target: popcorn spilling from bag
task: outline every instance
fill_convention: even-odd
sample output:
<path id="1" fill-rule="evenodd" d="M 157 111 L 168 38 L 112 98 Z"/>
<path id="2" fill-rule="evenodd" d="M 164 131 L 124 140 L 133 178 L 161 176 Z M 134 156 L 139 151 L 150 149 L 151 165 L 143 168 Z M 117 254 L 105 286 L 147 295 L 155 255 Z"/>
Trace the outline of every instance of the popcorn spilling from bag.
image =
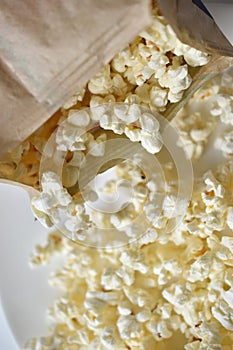
<path id="1" fill-rule="evenodd" d="M 123 50 L 93 78 L 83 90 L 75 95 L 47 122 L 42 126 L 24 142 L 13 150 L 0 164 L 0 177 L 20 182 L 39 189 L 39 166 L 44 147 L 50 135 L 62 121 L 68 117 L 74 116 L 77 111 L 84 108 L 111 102 L 123 102 L 139 104 L 148 107 L 153 111 L 162 112 L 171 104 L 181 100 L 184 92 L 191 85 L 193 72 L 210 61 L 211 56 L 181 43 L 172 29 L 155 8 L 154 21 L 151 27 L 144 31 Z M 89 135 L 92 140 L 86 140 L 90 142 L 95 140 L 95 135 Z"/>
<path id="2" fill-rule="evenodd" d="M 158 184 L 152 181 L 146 183 L 137 170 L 121 164 L 116 167 L 118 176 L 129 177 L 134 186 L 136 195 L 127 213 L 123 211 L 113 215 L 105 224 L 119 228 L 129 216 L 144 210 L 151 226 L 142 236 L 128 247 L 97 251 L 74 243 L 66 239 L 57 231 L 49 234 L 46 246 L 37 245 L 30 259 L 31 265 L 49 264 L 56 254 L 64 254 L 64 265 L 50 276 L 50 285 L 63 291 L 63 297 L 56 300 L 49 310 L 50 327 L 48 336 L 29 340 L 25 346 L 25 350 L 92 350 L 116 349 L 161 350 L 171 349 L 180 344 L 180 350 L 231 350 L 233 341 L 233 304 L 232 299 L 233 277 L 233 203 L 232 199 L 233 169 L 232 158 L 233 92 L 233 74 L 223 74 L 196 93 L 173 121 L 173 125 L 178 129 L 188 157 L 197 162 L 201 156 L 219 121 L 229 127 L 216 142 L 217 146 L 229 160 L 215 171 L 208 171 L 197 182 L 187 211 L 180 225 L 168 235 L 164 229 L 168 220 L 173 217 L 175 204 L 173 191 L 176 184 L 171 183 L 166 184 L 168 194 L 157 209 L 152 203 L 160 199 L 154 197 L 153 192 Z M 180 101 L 192 82 L 193 74 L 199 67 L 208 63 L 212 57 L 180 42 L 171 28 L 159 13 L 155 13 L 153 25 L 143 32 L 96 75 L 81 92 L 73 96 L 60 111 L 24 142 L 10 153 L 0 164 L 1 177 L 21 182 L 39 189 L 39 168 L 43 150 L 52 132 L 66 120 L 72 127 L 59 129 L 57 136 L 60 149 L 75 153 L 65 159 L 63 183 L 61 184 L 53 173 L 44 174 L 42 185 L 43 206 L 40 198 L 33 199 L 32 206 L 37 218 L 47 226 L 53 225 L 59 218 L 57 207 L 65 208 L 69 217 L 66 226 L 72 233 L 88 225 L 88 218 L 81 203 L 66 190 L 77 183 L 77 170 L 86 151 L 92 151 L 93 156 L 100 157 L 105 151 L 103 145 L 109 129 L 119 135 L 123 134 L 133 142 L 140 142 L 147 151 L 154 153 L 160 150 L 159 137 L 154 145 L 136 129 L 130 126 L 137 111 L 123 113 L 121 109 L 115 112 L 124 125 L 115 124 L 112 116 L 105 116 L 101 121 L 97 112 L 94 119 L 106 127 L 101 135 L 91 133 L 74 143 L 75 126 L 84 127 L 90 122 L 90 116 L 85 113 L 85 107 L 101 106 L 109 102 L 123 102 L 147 107 L 154 111 L 163 113 L 169 105 Z M 133 225 L 126 235 L 132 238 L 137 229 Z M 103 221 L 103 217 L 92 212 L 92 220 Z M 152 220 L 155 210 L 161 213 L 159 220 Z M 116 183 L 110 182 L 107 191 L 112 192 Z M 152 202 L 144 205 L 147 195 Z M 89 198 L 95 198 L 95 193 L 91 192 Z M 142 122 L 151 122 L 144 118 Z M 45 212 L 45 204 L 49 215 Z"/>

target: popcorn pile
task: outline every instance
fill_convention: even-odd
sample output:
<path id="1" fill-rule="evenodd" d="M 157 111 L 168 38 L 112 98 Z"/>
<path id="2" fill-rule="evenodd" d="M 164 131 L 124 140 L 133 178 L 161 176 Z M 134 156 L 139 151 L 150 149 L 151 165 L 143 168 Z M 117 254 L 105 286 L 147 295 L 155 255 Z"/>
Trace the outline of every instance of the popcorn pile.
<path id="1" fill-rule="evenodd" d="M 37 246 L 30 259 L 31 265 L 48 264 L 56 254 L 64 254 L 64 263 L 62 268 L 52 274 L 49 281 L 52 286 L 63 290 L 63 296 L 55 301 L 48 311 L 50 323 L 49 335 L 45 337 L 29 340 L 25 346 L 25 350 L 46 349 L 114 349 L 165 350 L 173 348 L 176 343 L 176 350 L 231 350 L 233 342 L 233 237 L 232 233 L 233 227 L 233 172 L 232 153 L 222 147 L 223 154 L 229 159 L 214 171 L 207 171 L 200 179 L 196 179 L 194 191 L 187 211 L 180 225 L 169 234 L 164 234 L 164 226 L 153 224 L 140 238 L 126 247 L 119 249 L 95 250 L 79 245 L 67 240 L 57 231 L 49 235 L 46 246 Z M 232 71 L 218 77 L 198 92 L 175 120 L 183 135 L 191 135 L 191 124 L 196 131 L 206 129 L 207 124 L 211 126 L 211 132 L 205 136 L 207 140 L 219 119 L 228 129 L 220 138 L 222 140 L 232 133 L 231 112 L 233 90 Z M 119 178 L 130 176 L 134 179 L 140 178 L 141 174 L 136 175 L 137 170 L 122 163 L 115 166 Z M 198 120 L 200 124 L 196 125 L 191 114 L 190 123 L 186 114 L 190 107 L 199 109 Z M 163 218 L 167 221 L 169 197 L 163 203 Z M 204 150 L 207 141 L 200 137 L 194 144 L 194 149 L 200 144 Z M 115 183 L 109 183 L 107 191 L 111 191 Z M 223 96 L 226 104 L 221 103 Z M 146 184 L 151 188 L 152 184 Z"/>
<path id="2" fill-rule="evenodd" d="M 50 277 L 51 285 L 64 291 L 64 296 L 55 301 L 48 314 L 51 324 L 49 336 L 31 340 L 26 344 L 25 349 L 111 349 L 170 349 L 175 339 L 179 339 L 175 349 L 196 350 L 216 349 L 231 350 L 233 341 L 233 304 L 232 300 L 233 280 L 233 238 L 232 234 L 233 224 L 233 202 L 232 195 L 233 173 L 233 163 L 229 161 L 219 167 L 215 173 L 208 171 L 197 183 L 188 209 L 181 224 L 170 235 L 164 235 L 164 228 L 153 225 L 137 240 L 129 246 L 125 246 L 120 249 L 95 250 L 80 246 L 66 239 L 58 232 L 50 233 L 46 246 L 37 246 L 31 258 L 31 265 L 47 264 L 56 253 L 64 253 L 64 266 Z M 117 172 L 128 174 L 128 168 L 119 164 Z"/>
<path id="3" fill-rule="evenodd" d="M 55 301 L 48 311 L 50 322 L 49 335 L 28 341 L 24 350 L 102 350 L 106 349 L 165 350 L 172 348 L 190 350 L 233 350 L 233 203 L 232 197 L 233 175 L 232 153 L 233 149 L 233 74 L 224 74 L 208 84 L 196 94 L 173 121 L 173 125 L 178 129 L 188 157 L 197 163 L 219 121 L 228 127 L 216 141 L 216 145 L 228 160 L 215 171 L 207 171 L 196 183 L 190 203 L 181 223 L 169 235 L 165 229 L 168 222 L 175 214 L 174 190 L 177 186 L 171 178 L 165 185 L 167 194 L 161 203 L 152 194 L 158 190 L 158 182 L 145 179 L 137 168 L 120 163 L 115 168 L 118 178 L 127 178 L 133 182 L 136 195 L 128 209 L 111 216 L 111 224 L 119 229 L 120 225 L 143 210 L 151 226 L 128 246 L 123 246 L 119 249 L 96 250 L 70 242 L 58 231 L 49 234 L 46 246 L 36 246 L 30 260 L 32 266 L 49 263 L 56 254 L 64 254 L 63 266 L 52 274 L 49 281 L 52 286 L 63 290 L 63 296 Z M 147 151 L 154 153 L 160 150 L 159 137 L 155 138 L 156 143 L 152 145 L 147 139 L 141 138 L 137 130 L 131 127 L 133 113 L 125 113 L 124 128 L 118 128 L 108 115 L 102 122 L 97 114 L 94 121 L 100 121 L 102 126 L 107 126 L 102 134 L 89 133 L 75 144 L 72 134 L 76 130 L 75 126 L 85 127 L 91 118 L 85 111 L 85 107 L 92 108 L 110 102 L 123 102 L 140 105 L 162 113 L 171 104 L 181 100 L 184 92 L 190 86 L 194 72 L 212 58 L 208 55 L 181 43 L 159 12 L 155 11 L 153 24 L 138 37 L 97 74 L 80 93 L 73 96 L 60 111 L 29 138 L 7 156 L 0 166 L 0 175 L 32 186 L 39 189 L 39 166 L 44 147 L 53 131 L 65 121 L 65 126 L 74 125 L 68 129 L 60 127 L 57 138 L 60 149 L 69 152 L 65 160 L 62 185 L 53 173 L 43 174 L 41 195 L 49 211 L 48 216 L 41 204 L 41 198 L 33 200 L 32 205 L 37 218 L 49 227 L 58 219 L 57 206 L 64 207 L 70 216 L 67 226 L 72 233 L 89 224 L 88 219 L 79 200 L 68 191 L 77 181 L 76 175 L 86 151 L 93 150 L 93 156 L 100 157 L 104 152 L 103 142 L 108 138 L 108 130 L 125 136 L 134 142 L 140 141 Z M 159 220 L 153 220 L 157 207 L 153 203 L 145 204 L 146 197 L 159 204 Z M 135 235 L 137 227 L 132 225 L 132 230 L 126 232 L 129 237 Z M 104 219 L 93 212 L 91 217 L 96 221 Z M 110 193 L 114 187 L 115 182 L 110 182 L 107 187 Z M 164 172 L 169 172 L 169 164 L 164 164 Z"/>
<path id="4" fill-rule="evenodd" d="M 159 227 L 153 223 L 146 233 L 128 247 L 98 251 L 78 245 L 65 239 L 58 231 L 49 235 L 47 245 L 37 246 L 31 257 L 31 265 L 48 264 L 56 253 L 64 254 L 64 263 L 62 268 L 52 274 L 49 281 L 52 286 L 63 290 L 63 297 L 55 301 L 47 313 L 51 323 L 50 334 L 46 337 L 29 340 L 25 349 L 117 349 L 170 349 L 176 344 L 176 349 L 195 350 L 217 349 L 231 350 L 233 341 L 233 305 L 232 301 L 233 277 L 233 238 L 232 234 L 233 224 L 233 202 L 232 195 L 233 173 L 233 164 L 231 159 L 214 171 L 207 171 L 196 183 L 188 209 L 180 225 L 170 234 L 164 234 L 163 226 Z M 216 124 L 217 117 L 227 124 L 228 134 L 232 132 L 231 126 L 232 74 L 225 74 L 217 78 L 197 93 L 175 121 L 179 125 L 183 117 L 187 122 L 180 131 L 192 133 L 185 111 L 195 104 L 199 111 L 199 123 L 195 129 L 202 131 L 207 123 Z M 137 169 L 130 169 L 124 164 L 119 164 L 116 168 L 117 175 L 128 177 L 131 170 L 132 178 L 140 178 L 136 174 Z M 200 143 L 204 147 L 202 136 L 195 144 L 195 148 Z M 167 218 L 167 206 L 164 202 L 164 218 Z M 222 105 L 222 93 L 227 103 Z M 231 157 L 231 152 L 227 152 L 227 158 Z M 114 184 L 108 186 L 110 191 Z"/>

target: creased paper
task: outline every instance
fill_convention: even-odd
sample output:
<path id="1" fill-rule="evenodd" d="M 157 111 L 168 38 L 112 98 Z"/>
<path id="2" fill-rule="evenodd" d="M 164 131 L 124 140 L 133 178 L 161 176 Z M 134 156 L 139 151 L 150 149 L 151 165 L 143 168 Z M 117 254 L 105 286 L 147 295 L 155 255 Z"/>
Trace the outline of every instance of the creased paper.
<path id="1" fill-rule="evenodd" d="M 233 56 L 233 47 L 231 44 L 219 28 L 212 17 L 211 17 L 199 7 L 191 0 L 158 0 L 157 2 L 163 14 L 178 36 L 181 41 L 202 51 L 206 52 L 215 53 L 224 56 Z"/>
<path id="2" fill-rule="evenodd" d="M 116 1 L 108 0 L 52 0 L 48 1 L 12 0 L 0 0 L 0 95 L 1 109 L 0 126 L 0 158 L 27 137 L 41 125 L 73 94 L 79 91 L 92 76 L 144 28 L 150 23 L 151 19 L 148 0 L 120 0 Z"/>

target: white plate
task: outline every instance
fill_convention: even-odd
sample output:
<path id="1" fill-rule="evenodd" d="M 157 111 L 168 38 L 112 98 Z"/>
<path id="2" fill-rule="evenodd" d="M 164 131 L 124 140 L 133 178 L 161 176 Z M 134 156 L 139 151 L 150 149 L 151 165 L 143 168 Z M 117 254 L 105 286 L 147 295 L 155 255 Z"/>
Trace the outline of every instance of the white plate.
<path id="1" fill-rule="evenodd" d="M 47 333 L 46 320 L 45 316 L 47 307 L 51 304 L 57 292 L 48 285 L 48 276 L 52 267 L 40 267 L 34 270 L 30 269 L 28 262 L 29 255 L 36 243 L 44 241 L 47 234 L 46 230 L 43 228 L 39 222 L 35 222 L 30 207 L 30 202 L 27 193 L 23 190 L 10 185 L 0 184 L 0 297 L 5 314 L 13 334 L 20 348 L 21 348 L 27 339 L 36 336 L 40 336 Z M 6 350 L 10 350 L 3 346 L 0 341 L 0 348 Z"/>
<path id="2" fill-rule="evenodd" d="M 9 326 L 7 322 L 6 317 L 2 308 L 1 303 L 0 304 L 0 347 L 1 349 L 14 350 L 19 350 L 18 346 L 13 336 Z"/>

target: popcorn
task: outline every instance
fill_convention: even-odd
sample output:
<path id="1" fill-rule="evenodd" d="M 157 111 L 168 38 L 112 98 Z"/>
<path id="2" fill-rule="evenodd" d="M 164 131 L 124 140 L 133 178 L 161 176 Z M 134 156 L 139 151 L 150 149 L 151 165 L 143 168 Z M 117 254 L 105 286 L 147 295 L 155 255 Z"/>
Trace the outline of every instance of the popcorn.
<path id="1" fill-rule="evenodd" d="M 143 131 L 148 132 L 148 133 L 151 132 L 155 133 L 159 131 L 159 123 L 154 117 L 154 116 L 149 113 L 144 113 L 139 117 L 141 128 L 142 126 Z"/>
<path id="2" fill-rule="evenodd" d="M 108 136 L 108 131 L 82 133 L 86 127 L 99 123 L 101 129 L 108 130 L 141 144 L 152 155 L 162 150 L 163 141 L 159 133 L 159 122 L 149 113 L 142 113 L 138 105 L 149 107 L 153 111 L 166 111 L 168 105 L 179 101 L 192 82 L 192 67 L 202 66 L 209 61 L 210 56 L 179 42 L 174 32 L 162 16 L 156 14 L 154 23 L 120 53 L 94 77 L 85 88 L 66 103 L 58 116 L 54 117 L 19 148 L 13 151 L 3 166 L 9 177 L 17 175 L 17 179 L 23 179 L 37 188 L 40 155 L 51 133 L 60 125 L 56 133 L 58 149 L 68 153 L 64 161 L 62 182 L 53 172 L 46 172 L 42 178 L 42 194 L 31 202 L 36 216 L 49 227 L 61 219 L 61 210 L 65 217 L 66 229 L 81 240 L 90 237 L 94 240 L 99 231 L 93 226 L 117 229 L 131 239 L 130 244 L 119 249 L 107 246 L 105 250 L 99 251 L 67 241 L 58 231 L 49 236 L 46 246 L 37 246 L 30 258 L 31 265 L 49 264 L 54 254 L 63 254 L 64 263 L 50 278 L 50 284 L 63 290 L 63 297 L 58 298 L 47 312 L 52 322 L 48 337 L 30 340 L 24 348 L 30 350 L 51 347 L 62 349 L 131 349 L 149 350 L 171 346 L 178 333 L 182 333 L 186 350 L 201 349 L 230 350 L 232 345 L 233 272 L 232 215 L 232 178 L 233 166 L 230 160 L 215 171 L 206 173 L 195 186 L 192 197 L 180 225 L 168 234 L 165 228 L 183 207 L 182 200 L 177 202 L 177 183 L 172 178 L 172 168 L 164 164 L 165 182 L 158 176 L 150 179 L 133 165 L 121 164 L 116 167 L 116 176 L 129 180 L 134 191 L 128 209 L 108 216 L 93 210 L 89 215 L 78 195 L 69 193 L 70 189 L 77 184 L 77 174 L 88 152 L 95 157 L 102 156 L 105 151 L 104 144 Z M 171 124 L 177 127 L 188 156 L 194 161 L 199 160 L 218 119 L 232 126 L 232 80 L 229 74 L 224 78 L 217 78 L 194 96 Z M 221 150 L 231 159 L 231 129 L 221 139 Z M 144 232 L 142 223 L 131 222 L 140 212 L 146 215 L 149 226 Z M 126 102 L 132 105 L 115 104 L 114 112 L 105 107 L 108 102 Z M 88 200 L 97 199 L 96 194 L 89 191 Z M 110 193 L 115 186 L 112 182 L 107 189 Z M 33 160 L 33 168 L 29 167 Z M 90 106 L 90 112 L 85 108 Z"/>
<path id="3" fill-rule="evenodd" d="M 97 95 L 92 95 L 90 99 L 91 118 L 91 119 L 95 121 L 100 121 L 101 116 L 105 111 L 105 106 L 102 106 L 107 103 L 112 103 L 116 102 L 116 98 L 111 94 L 109 95 L 104 96 L 106 97 L 95 96 Z"/>
<path id="4" fill-rule="evenodd" d="M 141 143 L 144 149 L 146 149 L 149 153 L 153 154 L 157 153 L 161 150 L 162 146 L 162 141 L 159 133 L 154 133 L 152 134 L 148 132 L 142 132 L 141 135 Z"/>
<path id="5" fill-rule="evenodd" d="M 137 128 L 135 128 L 132 126 L 125 126 L 124 133 L 132 142 L 139 142 L 141 139 L 141 130 Z"/>
<path id="6" fill-rule="evenodd" d="M 231 131 L 223 133 L 221 136 L 216 139 L 215 143 L 215 147 L 220 150 L 221 150 L 225 157 L 231 157 L 233 154 L 233 130 L 231 130 Z"/>
<path id="7" fill-rule="evenodd" d="M 53 278 L 55 285 L 61 284 L 69 297 L 57 303 L 51 311 L 55 321 L 67 325 L 65 343 L 90 348 L 99 346 L 123 349 L 128 345 L 146 349 L 156 346 L 167 339 L 173 339 L 174 332 L 181 331 L 187 339 L 186 349 L 220 349 L 231 345 L 230 337 L 223 346 L 224 328 L 228 332 L 232 330 L 231 319 L 231 310 L 233 306 L 232 289 L 233 283 L 232 268 L 227 265 L 233 256 L 232 237 L 226 236 L 218 237 L 214 228 L 209 228 L 211 235 L 202 239 L 189 233 L 184 225 L 179 228 L 181 237 L 177 241 L 177 236 L 173 233 L 170 237 L 171 241 L 164 244 L 158 242 L 160 231 L 151 227 L 148 231 L 149 237 L 156 240 L 141 246 L 140 239 L 133 246 L 116 250 L 98 252 L 85 247 L 78 246 L 62 237 L 55 247 L 51 246 L 51 255 L 54 248 L 58 251 L 63 250 L 66 255 L 66 267 Z M 210 203 L 208 197 L 204 203 L 201 195 L 206 192 L 226 202 L 223 210 L 231 210 L 231 197 L 225 189 L 230 186 L 229 177 L 231 164 L 221 166 L 215 173 L 206 173 L 202 178 L 202 182 L 195 190 L 189 209 L 184 218 L 184 222 L 194 215 L 197 221 L 206 216 L 205 208 L 210 210 Z M 125 172 L 129 177 L 133 171 L 128 164 L 119 165 L 118 171 L 121 176 Z M 42 258 L 37 263 L 43 263 L 46 259 L 47 247 L 41 247 L 36 254 Z M 75 336 L 69 333 L 81 329 L 89 336 Z M 140 183 L 140 172 L 134 179 L 136 186 Z M 152 181 L 148 187 L 152 190 L 156 188 Z M 59 190 L 59 186 L 53 183 L 53 188 Z M 53 340 L 57 331 L 54 329 Z M 202 207 L 195 204 L 199 201 Z M 227 290 L 224 283 L 230 286 Z"/>
<path id="8" fill-rule="evenodd" d="M 106 327 L 103 332 L 101 336 L 101 341 L 103 345 L 105 348 L 114 349 L 123 349 L 124 346 L 123 343 L 117 334 L 117 331 L 115 326 L 110 326 L 112 327 Z"/>
<path id="9" fill-rule="evenodd" d="M 178 56 L 179 56 L 183 55 L 185 60 L 187 63 L 188 64 L 193 67 L 202 66 L 208 63 L 210 59 L 210 55 L 209 55 L 206 53 L 204 53 L 194 48 L 189 47 L 188 45 L 184 44 L 178 40 L 177 41 L 175 48 L 173 52 Z"/>
<path id="10" fill-rule="evenodd" d="M 49 227 L 53 226 L 53 224 L 50 217 L 44 212 L 44 208 L 42 203 L 40 199 L 35 197 L 31 199 L 31 205 L 34 215 L 45 227 L 49 228 Z"/>
<path id="11" fill-rule="evenodd" d="M 139 242 L 139 243 L 142 247 L 142 245 L 147 245 L 147 244 L 155 242 L 158 237 L 158 232 L 154 229 L 150 228 L 140 237 Z"/>
<path id="12" fill-rule="evenodd" d="M 216 120 L 211 116 L 211 109 L 212 101 L 216 98 L 217 94 L 213 88 L 209 87 L 208 89 L 196 93 L 193 98 L 191 98 L 184 108 L 179 112 L 177 116 L 172 122 L 173 125 L 178 128 L 180 136 L 180 146 L 184 147 L 186 153 L 189 159 L 191 159 L 194 161 L 198 160 L 201 156 L 207 143 L 209 138 L 214 130 L 216 124 Z"/>
<path id="13" fill-rule="evenodd" d="M 129 169 L 129 174 L 132 180 L 134 188 L 133 196 L 130 200 L 129 205 L 116 213 L 107 216 L 93 209 L 87 216 L 87 208 L 83 206 L 80 214 L 75 205 L 78 201 L 80 205 L 84 205 L 84 201 L 96 201 L 98 197 L 96 193 L 86 188 L 82 191 L 84 196 L 80 196 L 78 184 L 80 167 L 85 163 L 85 155 L 90 155 L 96 157 L 103 156 L 105 151 L 105 144 L 107 140 L 107 134 L 103 132 L 96 137 L 90 132 L 84 133 L 83 127 L 89 124 L 92 114 L 85 110 L 77 111 L 72 110 L 67 119 L 62 124 L 61 131 L 56 133 L 57 150 L 69 151 L 65 158 L 64 167 L 62 175 L 62 182 L 57 174 L 48 171 L 43 174 L 42 181 L 42 192 L 39 197 L 43 204 L 43 208 L 39 209 L 47 215 L 51 215 L 51 222 L 58 225 L 62 224 L 61 229 L 74 240 L 82 240 L 89 239 L 93 242 L 99 239 L 95 233 L 97 228 L 115 228 L 119 231 L 125 232 L 128 237 L 136 238 L 142 228 L 133 222 L 142 210 L 148 195 L 148 192 L 142 180 L 142 173 L 136 175 Z M 144 112 L 138 105 L 115 104 L 111 107 L 107 106 L 101 108 L 100 125 L 105 129 L 111 129 L 116 133 L 121 133 L 125 130 L 132 130 L 135 128 L 140 131 L 138 134 L 138 138 L 142 145 L 151 153 L 158 153 L 163 145 L 159 131 L 159 123 L 152 114 Z M 38 218 L 42 217 L 42 220 L 46 222 L 42 214 L 37 213 Z M 137 124 L 130 127 L 129 121 Z M 148 128 L 152 133 L 145 131 Z M 140 161 L 140 159 L 135 159 L 135 161 Z M 132 133 L 128 134 L 132 137 Z M 72 195 L 68 192 L 71 191 Z"/>
<path id="14" fill-rule="evenodd" d="M 215 324 L 205 322 L 201 322 L 201 324 L 196 327 L 193 331 L 193 333 L 194 337 L 198 339 L 198 343 L 195 341 L 185 346 L 185 350 L 194 349 L 212 349 L 221 350 L 223 349 L 221 345 L 220 346 L 221 338 L 218 328 Z"/>
<path id="15" fill-rule="evenodd" d="M 150 296 L 148 292 L 143 289 L 136 289 L 132 287 L 130 287 L 126 286 L 128 287 L 123 287 L 124 292 L 127 297 L 132 304 L 137 305 L 140 307 L 143 307 L 151 303 L 152 301 Z"/>
<path id="16" fill-rule="evenodd" d="M 125 72 L 127 64 L 128 65 L 129 65 L 131 58 L 130 50 L 128 48 L 122 51 L 113 59 L 112 64 L 113 67 L 116 71 L 121 73 Z"/>
<path id="17" fill-rule="evenodd" d="M 133 284 L 135 280 L 135 270 L 129 266 L 121 266 L 117 271 L 117 275 L 121 277 L 125 285 L 129 286 Z"/>
<path id="18" fill-rule="evenodd" d="M 118 118 L 124 122 L 127 122 L 128 124 L 136 122 L 141 115 L 141 112 L 138 106 L 134 104 L 130 106 L 120 104 L 118 105 L 116 104 L 113 109 L 114 112 L 117 117 Z"/>
<path id="19" fill-rule="evenodd" d="M 229 207 L 228 209 L 227 218 L 227 223 L 230 229 L 233 229 L 233 207 Z"/>
<path id="20" fill-rule="evenodd" d="M 210 253 L 208 252 L 206 252 L 206 253 L 197 259 L 191 266 L 190 273 L 188 277 L 188 281 L 192 282 L 201 281 L 205 279 L 206 278 L 208 278 L 210 270 L 212 257 Z"/>
<path id="21" fill-rule="evenodd" d="M 159 86 L 154 85 L 150 90 L 150 94 L 149 99 L 151 107 L 153 107 L 161 111 L 165 110 L 165 108 L 168 102 L 168 93 L 167 89 L 163 89 Z"/>
<path id="22" fill-rule="evenodd" d="M 128 315 L 124 316 L 122 314 L 117 321 L 117 325 L 119 333 L 122 339 L 124 339 L 137 338 L 143 335 L 141 324 L 137 322 L 136 318 L 132 315 Z"/>
<path id="23" fill-rule="evenodd" d="M 124 81 L 123 77 L 119 74 L 113 74 L 112 81 L 112 87 L 111 92 L 115 95 L 120 97 L 124 96 L 127 92 L 128 90 L 128 86 L 126 82 Z"/>
<path id="24" fill-rule="evenodd" d="M 154 77 L 158 79 L 159 78 L 164 74 L 166 70 L 166 66 L 169 62 L 169 61 L 168 57 L 164 54 L 160 52 L 152 50 L 153 54 L 149 56 L 149 60 L 148 65 L 152 70 L 153 74 L 154 72 Z"/>
<path id="25" fill-rule="evenodd" d="M 120 230 L 121 230 L 121 228 L 131 224 L 135 217 L 135 213 L 134 206 L 133 204 L 129 204 L 128 206 L 120 211 L 112 215 L 111 216 L 110 222 L 112 223 L 114 227 Z"/>
<path id="26" fill-rule="evenodd" d="M 227 293 L 222 293 L 221 298 L 212 308 L 212 311 L 213 315 L 220 323 L 225 329 L 232 331 L 233 329 L 233 309 L 231 306 L 231 304 L 232 292 L 225 292 Z"/>
<path id="27" fill-rule="evenodd" d="M 109 89 L 112 87 L 112 81 L 110 75 L 110 65 L 105 65 L 107 66 L 103 67 L 97 75 L 89 81 L 88 86 L 88 88 L 91 93 L 98 94 L 108 94 Z"/>
<path id="28" fill-rule="evenodd" d="M 147 40 L 152 42 L 161 49 L 162 52 L 166 52 L 171 51 L 175 48 L 177 40 L 176 36 L 170 25 L 166 24 L 162 17 L 158 16 L 153 22 L 153 23 L 147 30 L 143 31 L 140 35 Z"/>
<path id="29" fill-rule="evenodd" d="M 212 104 L 211 115 L 215 117 L 219 117 L 220 119 L 223 123 L 233 125 L 233 118 L 232 101 L 232 97 L 226 96 L 219 94 L 218 94 Z"/>
<path id="30" fill-rule="evenodd" d="M 117 134 L 121 134 L 124 132 L 123 123 L 119 123 L 117 118 L 114 114 L 113 116 L 108 114 L 109 113 L 105 113 L 101 115 L 99 123 L 100 123 L 100 127 L 107 130 L 112 130 Z"/>
<path id="31" fill-rule="evenodd" d="M 88 146 L 87 150 L 90 152 L 88 153 L 96 157 L 100 157 L 104 155 L 105 151 L 105 142 L 107 139 L 107 135 L 104 133 L 103 133 L 94 140 L 89 143 Z"/>
<path id="32" fill-rule="evenodd" d="M 63 106 L 63 108 L 68 110 L 69 109 L 74 106 L 79 102 L 82 102 L 85 94 L 86 93 L 86 89 L 84 87 L 81 91 L 73 96 L 67 101 L 66 102 Z"/>
<path id="33" fill-rule="evenodd" d="M 178 201 L 176 197 L 172 195 L 168 195 L 164 198 L 163 205 L 163 212 L 166 217 L 170 218 L 175 217 L 178 215 L 179 215 L 179 205 Z"/>
<path id="34" fill-rule="evenodd" d="M 67 121 L 73 125 L 76 126 L 80 127 L 84 127 L 88 126 L 89 122 L 90 122 L 90 118 L 89 113 L 85 110 L 80 110 L 82 111 L 76 110 L 71 110 L 73 109 L 69 110 L 68 117 Z"/>
<path id="35" fill-rule="evenodd" d="M 137 271 L 139 271 L 143 274 L 144 274 L 148 271 L 148 267 L 142 262 L 144 258 L 143 254 L 140 254 L 135 251 L 128 251 L 130 252 L 125 251 L 121 254 L 120 259 L 120 260 L 124 265 L 129 267 Z"/>
<path id="36" fill-rule="evenodd" d="M 168 329 L 166 321 L 160 321 L 157 326 L 157 331 L 160 337 L 166 339 L 171 337 L 173 333 Z"/>
<path id="37" fill-rule="evenodd" d="M 177 63 L 176 61 L 173 65 L 168 68 L 163 76 L 158 79 L 159 83 L 161 86 L 169 89 L 168 96 L 168 100 L 172 102 L 173 103 L 177 102 L 181 99 L 182 95 L 182 91 L 186 89 L 190 86 L 192 80 L 188 73 L 188 69 L 187 65 L 182 65 L 177 67 Z"/>
<path id="38" fill-rule="evenodd" d="M 143 323 L 147 321 L 151 318 L 151 313 L 150 308 L 146 308 L 136 314 L 136 318 L 138 322 Z"/>

